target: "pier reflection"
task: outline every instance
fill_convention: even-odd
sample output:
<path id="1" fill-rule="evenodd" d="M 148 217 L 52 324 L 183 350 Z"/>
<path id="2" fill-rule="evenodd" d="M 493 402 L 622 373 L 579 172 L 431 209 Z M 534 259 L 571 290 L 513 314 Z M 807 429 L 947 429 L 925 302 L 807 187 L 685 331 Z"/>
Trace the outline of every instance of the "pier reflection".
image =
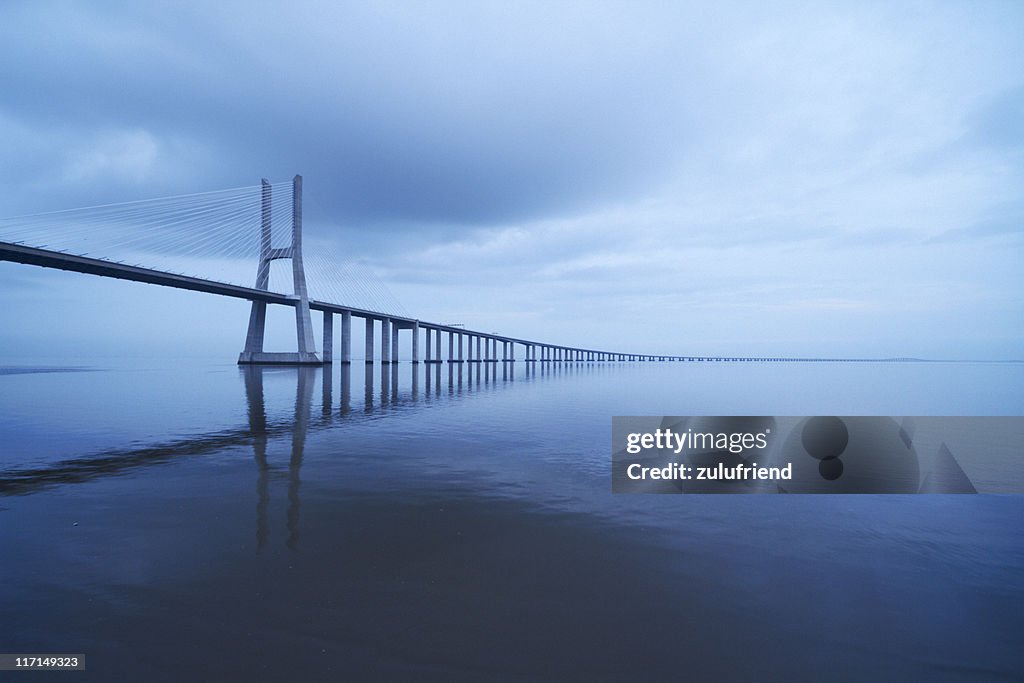
<path id="1" fill-rule="evenodd" d="M 353 366 L 343 363 L 336 372 L 334 368 L 251 366 L 240 368 L 245 384 L 251 441 L 256 468 L 256 537 L 258 550 L 265 547 L 270 535 L 268 517 L 272 465 L 268 461 L 268 439 L 270 435 L 264 377 L 271 376 L 279 383 L 292 376 L 295 380 L 295 396 L 291 420 L 277 416 L 275 435 L 280 435 L 282 428 L 290 433 L 291 439 L 287 475 L 286 547 L 295 550 L 300 540 L 301 469 L 305 445 L 309 431 L 344 423 L 352 418 L 351 393 Z M 442 372 L 442 364 L 409 364 L 397 363 L 362 366 L 364 391 L 363 416 L 420 402 L 419 385 L 422 373 L 425 390 L 422 400 L 425 404 L 442 395 L 442 388 L 446 386 L 445 396 L 454 397 L 480 391 L 481 387 L 494 389 L 515 381 L 517 367 L 511 362 L 472 364 L 447 364 L 447 372 Z M 548 368 L 525 364 L 523 373 L 525 380 L 552 374 Z M 312 421 L 314 388 L 318 378 L 321 383 L 321 402 L 318 421 Z M 594 371 L 594 366 L 579 364 L 556 369 L 556 374 Z M 333 405 L 334 385 L 337 376 L 340 399 L 338 406 Z M 502 370 L 500 384 L 498 378 L 499 364 Z"/>
<path id="2" fill-rule="evenodd" d="M 290 548 L 298 544 L 302 459 L 307 439 L 317 431 L 341 427 L 384 413 L 433 406 L 512 389 L 520 379 L 532 381 L 556 379 L 571 375 L 613 372 L 617 364 L 510 363 L 485 361 L 458 363 L 337 364 L 320 367 L 244 366 L 237 368 L 244 390 L 247 424 L 230 427 L 215 427 L 206 433 L 125 448 L 114 444 L 107 448 L 48 463 L 0 470 L 0 496 L 29 494 L 42 489 L 122 474 L 135 468 L 171 463 L 185 457 L 223 453 L 239 447 L 250 448 L 256 471 L 256 546 L 265 547 L 270 536 L 268 520 L 275 469 L 272 446 L 286 438 L 288 457 L 286 470 L 288 507 L 286 512 L 287 542 Z M 363 382 L 362 411 L 351 386 Z M 313 405 L 319 381 L 319 406 Z M 152 392 L 161 394 L 164 387 L 153 385 Z M 211 424 L 219 424 L 214 415 Z"/>
<path id="3" fill-rule="evenodd" d="M 310 419 L 313 391 L 317 377 L 322 376 L 323 413 L 330 414 L 333 379 L 332 373 L 311 367 L 301 367 L 282 369 L 263 366 L 248 365 L 240 368 L 243 375 L 248 408 L 249 426 L 254 457 L 257 467 L 256 502 L 257 522 L 256 529 L 257 547 L 262 548 L 266 545 L 269 535 L 267 516 L 270 498 L 269 483 L 270 466 L 267 455 L 268 440 L 264 374 L 268 372 L 294 372 L 296 376 L 296 391 L 291 432 L 291 446 L 288 467 L 288 479 L 286 520 L 287 536 L 286 545 L 293 550 L 298 546 L 299 536 L 301 467 Z"/>

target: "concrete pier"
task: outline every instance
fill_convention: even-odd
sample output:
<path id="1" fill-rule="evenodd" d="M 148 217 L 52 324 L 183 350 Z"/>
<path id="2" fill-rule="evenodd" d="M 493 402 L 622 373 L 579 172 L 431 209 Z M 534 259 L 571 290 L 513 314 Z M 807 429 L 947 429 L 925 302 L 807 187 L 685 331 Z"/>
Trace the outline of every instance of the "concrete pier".
<path id="1" fill-rule="evenodd" d="M 343 364 L 351 364 L 351 312 L 345 310 L 341 315 L 341 355 L 340 362 Z"/>
<path id="2" fill-rule="evenodd" d="M 424 329 L 425 341 L 425 363 L 430 364 L 432 360 L 431 328 L 428 327 Z"/>
<path id="3" fill-rule="evenodd" d="M 323 346 L 322 355 L 323 363 L 328 364 L 333 362 L 333 312 L 323 312 Z"/>
<path id="4" fill-rule="evenodd" d="M 373 363 L 374 359 L 374 320 L 371 318 L 365 318 L 365 363 Z"/>
<path id="5" fill-rule="evenodd" d="M 389 364 L 391 361 L 391 322 L 389 318 L 384 318 L 381 322 L 381 360 L 382 364 Z"/>
<path id="6" fill-rule="evenodd" d="M 419 331 L 420 329 L 418 320 L 413 324 L 412 331 L 412 363 L 417 364 L 420 362 L 419 355 Z"/>
<path id="7" fill-rule="evenodd" d="M 448 333 L 448 362 L 449 364 L 453 363 L 454 359 L 454 333 L 450 331 Z"/>
<path id="8" fill-rule="evenodd" d="M 391 348 L 391 363 L 396 364 L 399 362 L 399 327 L 397 322 L 392 321 Z"/>
<path id="9" fill-rule="evenodd" d="M 315 347 L 302 255 L 302 176 L 296 175 L 293 179 L 291 247 L 275 249 L 271 246 L 272 212 L 271 207 L 271 184 L 264 178 L 261 184 L 261 216 L 260 257 L 257 270 L 256 290 L 268 291 L 270 264 L 271 260 L 287 258 L 292 262 L 294 301 L 296 321 L 297 352 L 267 352 L 263 351 L 266 319 L 266 300 L 253 300 L 245 345 L 238 359 L 238 364 L 274 364 L 305 365 L 322 364 Z"/>

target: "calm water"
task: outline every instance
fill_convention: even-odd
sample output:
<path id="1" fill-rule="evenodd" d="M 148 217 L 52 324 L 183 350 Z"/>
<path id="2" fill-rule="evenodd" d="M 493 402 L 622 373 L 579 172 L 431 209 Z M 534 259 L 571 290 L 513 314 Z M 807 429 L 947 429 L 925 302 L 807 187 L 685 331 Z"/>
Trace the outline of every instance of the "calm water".
<path id="1" fill-rule="evenodd" d="M 398 365 L 398 373 L 364 368 L 241 370 L 229 362 L 165 361 L 119 364 L 108 361 L 0 369 L 0 652 L 85 652 L 88 672 L 61 675 L 92 680 L 390 678 L 535 680 L 606 679 L 963 680 L 1024 679 L 1024 496 L 612 496 L 609 475 L 611 416 L 714 414 L 1024 415 L 1024 364 L 580 364 L 479 374 L 435 366 Z M 1023 481 L 1020 463 L 1009 463 L 997 475 Z"/>

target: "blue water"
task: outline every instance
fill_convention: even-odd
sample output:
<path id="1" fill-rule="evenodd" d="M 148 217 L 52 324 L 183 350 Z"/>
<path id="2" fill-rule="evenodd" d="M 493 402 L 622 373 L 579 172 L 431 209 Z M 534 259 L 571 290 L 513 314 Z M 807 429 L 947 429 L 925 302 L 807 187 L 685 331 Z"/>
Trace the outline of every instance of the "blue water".
<path id="1" fill-rule="evenodd" d="M 245 370 L 221 361 L 92 362 L 17 364 L 0 376 L 0 652 L 84 652 L 89 680 L 424 678 L 526 680 L 605 679 L 987 680 L 1024 678 L 1024 497 L 1018 495 L 824 496 L 655 496 L 610 494 L 610 443 L 612 415 L 1024 415 L 1024 364 L 549 364 L 502 366 L 481 376 L 473 366 L 367 367 Z M 1024 483 L 1020 463 L 1005 463 L 998 476 Z"/>

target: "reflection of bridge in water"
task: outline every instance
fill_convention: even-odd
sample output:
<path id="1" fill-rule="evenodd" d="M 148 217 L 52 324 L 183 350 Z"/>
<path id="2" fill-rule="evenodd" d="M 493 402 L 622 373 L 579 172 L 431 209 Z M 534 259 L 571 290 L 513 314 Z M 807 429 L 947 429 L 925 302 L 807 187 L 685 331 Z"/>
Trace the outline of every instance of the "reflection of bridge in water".
<path id="1" fill-rule="evenodd" d="M 361 379 L 348 364 L 333 372 L 330 367 L 245 365 L 238 368 L 244 385 L 248 424 L 159 444 L 87 454 L 42 466 L 0 471 L 0 496 L 27 495 L 58 486 L 76 484 L 126 474 L 138 468 L 168 465 L 189 457 L 208 456 L 250 446 L 257 469 L 256 495 L 257 547 L 266 545 L 269 535 L 268 513 L 271 497 L 271 482 L 276 469 L 269 445 L 276 440 L 291 438 L 286 470 L 287 486 L 287 546 L 296 548 L 299 538 L 301 470 L 307 439 L 311 433 L 340 428 L 408 406 L 442 405 L 446 402 L 511 387 L 515 381 L 536 381 L 573 374 L 603 372 L 603 366 L 581 363 L 518 367 L 511 363 L 494 368 L 490 364 L 455 366 L 395 364 L 367 365 Z M 266 378 L 295 375 L 295 395 L 290 414 L 269 410 L 264 384 Z M 314 399 L 317 380 L 322 385 L 318 411 Z M 353 392 L 355 382 L 362 384 Z"/>

